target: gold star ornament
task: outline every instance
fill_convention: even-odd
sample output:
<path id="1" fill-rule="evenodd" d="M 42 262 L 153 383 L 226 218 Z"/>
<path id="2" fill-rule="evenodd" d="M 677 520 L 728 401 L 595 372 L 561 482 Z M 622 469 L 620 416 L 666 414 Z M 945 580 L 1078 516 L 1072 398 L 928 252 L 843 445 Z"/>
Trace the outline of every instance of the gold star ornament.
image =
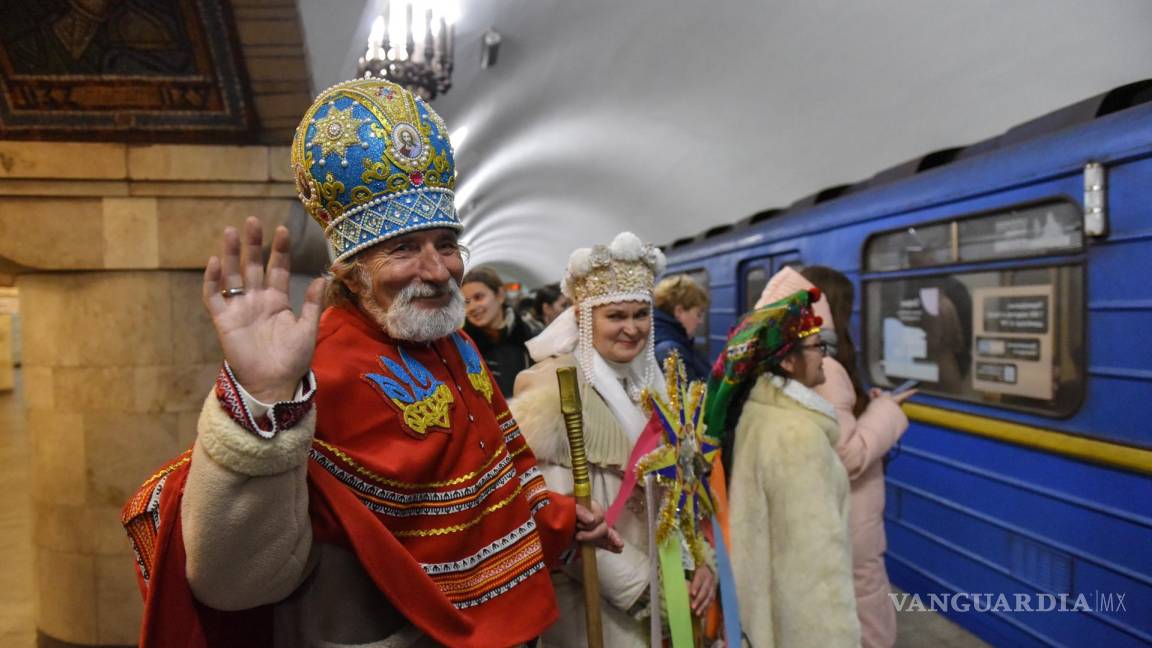
<path id="1" fill-rule="evenodd" d="M 359 128 L 366 120 L 359 120 L 352 116 L 352 106 L 342 111 L 332 107 L 325 117 L 315 122 L 315 131 L 310 145 L 321 147 L 320 157 L 324 158 L 333 153 L 338 153 L 343 159 L 348 148 L 361 144 L 358 132 Z"/>

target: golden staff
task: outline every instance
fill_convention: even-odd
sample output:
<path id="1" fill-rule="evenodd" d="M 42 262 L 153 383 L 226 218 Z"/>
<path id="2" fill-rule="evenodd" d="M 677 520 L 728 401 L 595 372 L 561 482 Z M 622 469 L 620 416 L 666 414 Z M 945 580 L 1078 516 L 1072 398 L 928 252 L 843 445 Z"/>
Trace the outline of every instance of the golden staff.
<path id="1" fill-rule="evenodd" d="M 556 370 L 559 387 L 562 412 L 569 442 L 574 485 L 573 492 L 577 503 L 587 509 L 591 509 L 591 488 L 584 441 L 582 414 L 582 408 L 575 367 L 563 367 Z M 583 543 L 581 547 L 582 570 L 585 598 L 587 641 L 588 648 L 603 648 L 603 640 L 595 545 Z"/>

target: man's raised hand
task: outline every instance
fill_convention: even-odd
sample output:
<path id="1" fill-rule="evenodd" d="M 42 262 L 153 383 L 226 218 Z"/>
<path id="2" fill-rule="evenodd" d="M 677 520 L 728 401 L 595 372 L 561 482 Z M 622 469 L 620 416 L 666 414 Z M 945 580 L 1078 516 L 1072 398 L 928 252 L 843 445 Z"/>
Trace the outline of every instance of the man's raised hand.
<path id="1" fill-rule="evenodd" d="M 202 295 L 204 303 L 211 316 L 224 354 L 238 382 L 258 401 L 269 403 L 291 399 L 300 381 L 309 371 L 321 309 L 324 280 L 319 277 L 309 285 L 299 317 L 292 310 L 288 294 L 290 274 L 289 263 L 290 235 L 283 225 L 276 229 L 266 270 L 262 258 L 262 228 L 257 218 L 248 218 L 244 225 L 243 242 L 235 228 L 225 228 L 223 257 L 210 257 L 205 270 Z"/>

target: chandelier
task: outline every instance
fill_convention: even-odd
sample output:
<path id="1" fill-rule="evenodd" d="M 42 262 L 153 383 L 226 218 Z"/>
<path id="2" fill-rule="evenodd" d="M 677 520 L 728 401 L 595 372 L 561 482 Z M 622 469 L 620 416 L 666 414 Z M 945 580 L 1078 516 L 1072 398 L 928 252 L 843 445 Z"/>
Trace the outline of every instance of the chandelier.
<path id="1" fill-rule="evenodd" d="M 359 59 L 357 75 L 363 78 L 381 78 L 403 86 L 429 102 L 450 89 L 453 64 L 454 19 L 449 2 L 442 0 L 382 0 L 382 10 L 373 22 L 364 56 Z"/>

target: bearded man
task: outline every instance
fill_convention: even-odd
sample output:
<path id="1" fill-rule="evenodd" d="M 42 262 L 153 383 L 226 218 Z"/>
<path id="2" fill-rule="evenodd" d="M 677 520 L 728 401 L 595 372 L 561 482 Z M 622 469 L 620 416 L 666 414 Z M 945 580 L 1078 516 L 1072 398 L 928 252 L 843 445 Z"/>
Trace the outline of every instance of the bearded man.
<path id="1" fill-rule="evenodd" d="M 619 549 L 619 537 L 605 527 L 600 510 L 584 510 L 568 498 L 549 492 L 498 388 L 471 340 L 459 329 L 465 314 L 459 287 L 464 268 L 452 195 L 455 177 L 447 130 L 431 108 L 398 85 L 372 79 L 343 83 L 322 93 L 298 128 L 291 155 L 305 208 L 323 227 L 335 260 L 327 290 L 328 308 L 320 315 L 324 280 L 313 281 L 298 317 L 288 304 L 289 242 L 286 228 L 276 230 L 267 267 L 263 267 L 261 228 L 249 218 L 243 234 L 226 229 L 223 257 L 210 259 L 202 292 L 227 360 L 203 409 L 194 448 L 149 479 L 125 509 L 124 521 L 138 555 L 138 570 L 146 607 L 141 646 L 514 646 L 528 644 L 558 617 L 549 571 L 577 540 Z M 396 147 L 394 131 L 420 137 L 413 146 Z"/>

